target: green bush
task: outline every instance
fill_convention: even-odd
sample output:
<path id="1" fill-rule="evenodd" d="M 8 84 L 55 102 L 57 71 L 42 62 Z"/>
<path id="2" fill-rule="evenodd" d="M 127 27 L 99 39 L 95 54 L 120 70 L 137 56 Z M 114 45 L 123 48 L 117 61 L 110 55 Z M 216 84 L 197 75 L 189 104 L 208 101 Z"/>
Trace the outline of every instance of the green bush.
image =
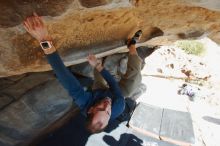
<path id="1" fill-rule="evenodd" d="M 205 48 L 203 44 L 200 42 L 193 40 L 183 40 L 181 41 L 177 41 L 176 43 L 177 47 L 178 47 L 184 50 L 187 54 L 191 54 L 199 56 L 203 54 L 205 52 Z"/>

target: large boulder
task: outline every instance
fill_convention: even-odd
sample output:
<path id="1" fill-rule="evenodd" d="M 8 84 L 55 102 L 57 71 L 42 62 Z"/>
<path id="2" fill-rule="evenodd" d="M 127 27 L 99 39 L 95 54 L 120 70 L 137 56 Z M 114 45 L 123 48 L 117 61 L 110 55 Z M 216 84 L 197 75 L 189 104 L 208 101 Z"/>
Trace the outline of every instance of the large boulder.
<path id="1" fill-rule="evenodd" d="M 45 135 L 47 133 L 54 130 L 62 125 L 78 112 L 77 106 L 72 102 L 72 98 L 69 96 L 67 92 L 55 78 L 51 73 L 35 73 L 37 74 L 28 75 L 16 81 L 15 85 L 10 86 L 5 88 L 5 90 L 0 91 L 0 97 L 1 101 L 0 108 L 0 145 L 5 146 L 26 145 L 31 142 L 35 139 Z M 29 80 L 33 80 L 35 78 L 34 82 L 29 82 Z M 18 89 L 19 83 L 22 88 Z M 9 80 L 13 81 L 11 77 Z"/>
<path id="2" fill-rule="evenodd" d="M 165 45 L 180 39 L 196 38 L 203 35 L 207 35 L 218 43 L 220 39 L 219 10 L 218 6 L 220 2 L 216 0 L 197 0 L 193 2 L 190 0 L 59 0 L 0 0 L 0 6 L 1 10 L 0 15 L 0 113 L 0 146 L 26 145 L 35 139 L 55 129 L 66 122 L 71 117 L 78 112 L 78 108 L 72 103 L 72 99 L 56 80 L 54 76 L 51 72 L 37 73 L 26 73 L 29 72 L 38 72 L 52 70 L 46 61 L 45 56 L 39 47 L 39 43 L 30 36 L 24 29 L 22 25 L 23 20 L 34 12 L 42 16 L 52 36 L 55 47 L 57 48 L 67 66 L 78 64 L 86 61 L 86 56 L 90 53 L 98 54 L 99 57 L 106 56 L 121 51 L 127 51 L 124 43 L 125 39 L 138 29 L 142 29 L 144 33 L 144 38 L 140 41 L 155 45 Z M 167 76 L 172 75 L 173 77 L 182 78 L 204 79 L 209 77 L 206 66 L 195 58 L 191 61 L 197 64 L 195 70 L 191 68 L 189 60 L 183 61 L 183 59 L 174 56 L 183 52 L 175 48 L 169 50 L 165 47 L 157 51 L 145 60 L 147 63 L 145 69 L 149 75 Z M 76 70 L 82 74 L 91 70 L 86 62 L 85 64 L 72 67 L 72 71 Z M 170 58 L 169 62 L 161 67 L 161 61 L 166 58 Z M 154 36 L 159 36 L 163 34 L 165 35 L 151 40 Z M 186 64 L 178 64 L 179 60 Z M 150 66 L 152 60 L 155 66 Z M 6 78 L 1 77 L 13 76 Z"/>
<path id="3" fill-rule="evenodd" d="M 9 0 L 0 2 L 1 13 L 0 18 L 0 77 L 4 77 L 29 72 L 36 72 L 49 70 L 51 69 L 45 60 L 45 57 L 40 48 L 39 43 L 30 36 L 24 29 L 21 22 L 34 11 L 43 17 L 53 38 L 55 46 L 61 54 L 67 66 L 86 61 L 85 57 L 90 53 L 95 53 L 104 56 L 115 52 L 102 53 L 124 45 L 124 41 L 129 34 L 134 30 L 141 27 L 147 34 L 152 28 L 156 27 L 164 31 L 166 36 L 175 35 L 186 38 L 189 37 L 197 37 L 205 33 L 218 42 L 219 35 L 218 31 L 220 27 L 219 22 L 220 13 L 217 11 L 219 2 L 214 0 L 207 0 L 205 6 L 203 1 L 197 1 L 193 3 L 188 0 L 138 0 L 119 0 L 115 1 L 109 0 L 65 0 L 61 1 L 55 0 L 41 0 L 37 1 L 31 0 Z"/>

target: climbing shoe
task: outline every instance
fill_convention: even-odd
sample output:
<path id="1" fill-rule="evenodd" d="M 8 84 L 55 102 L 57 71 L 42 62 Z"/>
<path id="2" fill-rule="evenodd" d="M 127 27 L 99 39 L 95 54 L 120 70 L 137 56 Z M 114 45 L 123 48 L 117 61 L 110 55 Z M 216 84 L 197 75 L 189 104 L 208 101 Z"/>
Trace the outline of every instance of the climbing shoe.
<path id="1" fill-rule="evenodd" d="M 132 45 L 135 45 L 138 41 L 140 38 L 142 34 L 142 30 L 138 30 L 134 35 L 134 36 L 126 41 L 126 44 L 128 48 Z"/>

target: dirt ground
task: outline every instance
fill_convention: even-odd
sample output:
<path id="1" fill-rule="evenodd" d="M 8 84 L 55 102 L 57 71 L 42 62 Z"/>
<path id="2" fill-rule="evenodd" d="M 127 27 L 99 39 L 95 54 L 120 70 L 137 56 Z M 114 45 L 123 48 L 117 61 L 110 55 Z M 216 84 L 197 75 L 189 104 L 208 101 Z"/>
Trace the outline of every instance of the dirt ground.
<path id="1" fill-rule="evenodd" d="M 207 50 L 206 54 L 200 58 L 205 61 L 212 77 L 209 79 L 210 85 L 204 84 L 201 86 L 187 83 L 187 84 L 200 88 L 195 97 L 193 102 L 188 95 L 179 95 L 178 91 L 182 85 L 182 84 L 186 83 L 184 80 L 179 79 L 167 78 L 162 76 L 158 77 L 152 75 L 148 75 L 148 71 L 143 69 L 142 75 L 143 73 L 143 78 L 142 82 L 147 86 L 147 90 L 138 100 L 138 102 L 144 102 L 153 105 L 174 110 L 187 112 L 191 113 L 193 123 L 195 138 L 195 142 L 194 146 L 216 146 L 220 145 L 219 134 L 220 136 L 220 86 L 219 82 L 220 72 L 218 68 L 220 61 L 219 62 L 220 54 L 220 47 L 209 39 L 208 38 L 204 38 L 199 40 L 200 42 L 204 43 Z M 166 64 L 166 62 L 163 63 Z"/>

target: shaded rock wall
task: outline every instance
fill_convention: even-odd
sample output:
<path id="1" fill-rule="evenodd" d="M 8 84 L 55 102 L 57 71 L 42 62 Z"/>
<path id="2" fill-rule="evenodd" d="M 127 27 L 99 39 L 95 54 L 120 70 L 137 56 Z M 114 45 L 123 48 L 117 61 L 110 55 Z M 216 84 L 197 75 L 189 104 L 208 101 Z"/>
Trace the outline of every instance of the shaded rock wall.
<path id="1" fill-rule="evenodd" d="M 18 0 L 14 1 L 12 0 L 8 0 L 6 1 L 2 1 L 0 2 L 1 6 L 1 14 L 2 14 L 0 18 L 0 26 L 3 27 L 7 28 L 8 27 L 12 27 L 21 24 L 24 19 L 28 16 L 34 11 L 40 14 L 40 15 L 49 16 L 47 15 L 54 16 L 61 15 L 67 9 L 68 5 L 72 3 L 75 0 L 61 0 L 63 1 L 55 0 L 36 0 L 38 1 L 32 0 Z"/>
<path id="2" fill-rule="evenodd" d="M 41 136 L 59 127 L 67 121 L 67 120 L 78 112 L 77 105 L 73 104 L 72 99 L 67 92 L 60 84 L 56 79 L 51 72 L 41 73 L 27 74 L 20 76 L 9 78 L 7 80 L 1 79 L 0 82 L 4 82 L 8 84 L 3 87 L 1 86 L 0 99 L 1 102 L 0 107 L 0 145 L 3 146 L 27 145 L 30 142 L 35 138 Z"/>
<path id="3" fill-rule="evenodd" d="M 0 20 L 0 77 L 8 76 L 30 72 L 34 72 L 50 70 L 50 68 L 46 61 L 37 41 L 27 34 L 21 24 L 23 19 L 28 16 L 34 11 L 44 16 L 47 25 L 50 33 L 54 39 L 54 43 L 64 60 L 66 65 L 73 65 L 85 61 L 85 57 L 90 53 L 94 53 L 98 54 L 123 46 L 123 43 L 127 36 L 137 28 L 142 28 L 146 34 L 153 27 L 157 27 L 163 30 L 166 36 L 175 35 L 186 38 L 195 34 L 199 36 L 204 34 L 208 35 L 217 42 L 219 42 L 220 35 L 218 31 L 220 27 L 219 19 L 220 13 L 218 12 L 195 6 L 199 2 L 191 4 L 189 1 L 177 0 L 95 0 L 95 2 L 90 0 L 66 0 L 62 1 L 54 0 L 44 0 L 36 1 L 32 0 L 18 1 L 8 0 L 6 1 L 0 1 L 0 6 L 3 11 L 1 11 Z M 212 0 L 210 3 L 219 3 Z M 160 40 L 156 42 L 160 45 Z M 211 4 L 208 8 L 212 8 Z M 103 55 L 111 54 L 109 53 Z"/>

